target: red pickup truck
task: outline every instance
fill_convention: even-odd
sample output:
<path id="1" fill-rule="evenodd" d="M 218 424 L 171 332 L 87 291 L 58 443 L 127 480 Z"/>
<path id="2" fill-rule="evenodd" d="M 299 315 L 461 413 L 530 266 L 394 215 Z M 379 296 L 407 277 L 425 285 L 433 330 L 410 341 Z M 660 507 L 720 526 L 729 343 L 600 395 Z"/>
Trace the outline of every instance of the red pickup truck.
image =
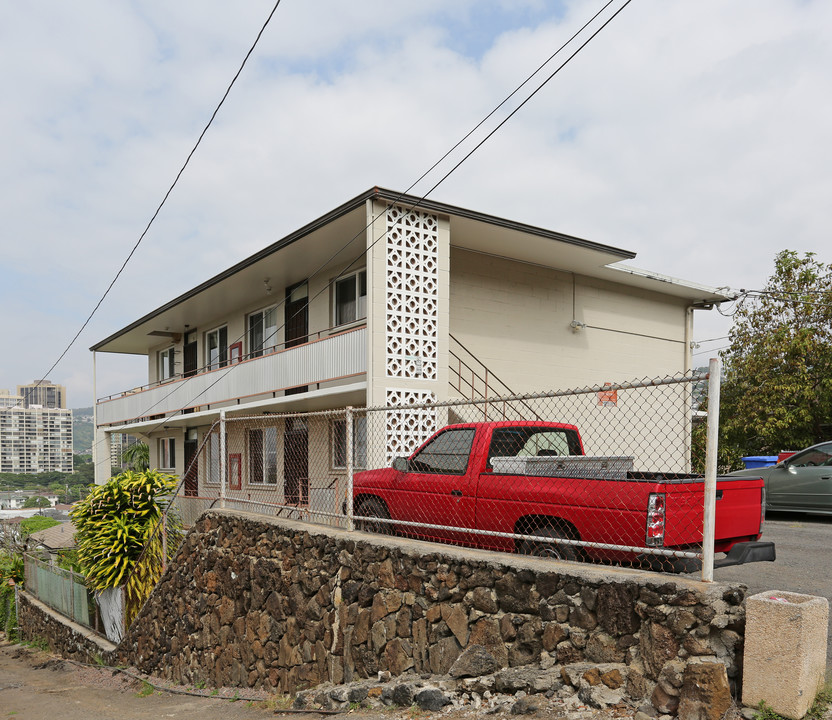
<path id="1" fill-rule="evenodd" d="M 396 458 L 391 467 L 354 474 L 354 510 L 361 529 L 399 534 L 469 546 L 571 560 L 583 559 L 635 562 L 668 569 L 676 551 L 700 552 L 702 544 L 704 482 L 700 476 L 674 473 L 633 471 L 631 457 L 586 457 L 578 428 L 568 424 L 530 421 L 453 424 L 438 431 L 408 458 Z M 715 567 L 776 558 L 773 543 L 759 543 L 764 520 L 764 484 L 760 478 L 721 477 L 717 483 L 715 551 L 728 553 Z M 689 557 L 674 569 L 692 570 Z"/>

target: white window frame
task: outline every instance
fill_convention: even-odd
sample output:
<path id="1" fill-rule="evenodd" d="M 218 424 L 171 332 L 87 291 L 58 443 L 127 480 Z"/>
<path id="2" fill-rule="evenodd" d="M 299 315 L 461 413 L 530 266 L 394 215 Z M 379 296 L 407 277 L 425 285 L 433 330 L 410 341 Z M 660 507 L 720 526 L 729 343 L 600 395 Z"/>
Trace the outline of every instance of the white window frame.
<path id="1" fill-rule="evenodd" d="M 336 470 L 346 470 L 346 418 L 332 418 L 330 425 L 330 431 L 331 469 Z M 362 414 L 353 416 L 353 467 L 357 469 L 365 469 L 367 465 L 367 416 Z M 344 464 L 339 464 L 341 456 L 344 460 Z"/>
<path id="2" fill-rule="evenodd" d="M 210 370 L 226 367 L 228 364 L 228 355 L 229 351 L 228 340 L 227 323 L 206 332 L 204 337 L 205 347 L 205 367 Z M 216 335 L 216 339 L 218 356 L 216 360 L 211 358 L 211 341 L 210 339 L 212 335 Z M 224 352 L 221 351 L 223 347 L 220 341 L 220 334 L 225 329 L 225 343 Z"/>
<path id="3" fill-rule="evenodd" d="M 247 353 L 248 357 L 259 357 L 274 351 L 277 346 L 277 339 L 279 327 L 277 305 L 272 305 L 248 314 L 246 318 L 246 335 Z M 263 332 L 262 347 L 255 349 L 252 344 L 251 327 L 252 319 L 259 315 L 263 318 Z M 270 326 L 274 328 L 273 334 L 267 339 L 266 334 L 265 317 L 268 312 L 274 312 L 274 325 Z"/>
<path id="4" fill-rule="evenodd" d="M 176 461 L 175 454 L 175 437 L 158 438 L 158 458 L 160 470 L 175 470 L 175 465 Z"/>
<path id="5" fill-rule="evenodd" d="M 206 485 L 213 485 L 218 486 L 221 484 L 220 471 L 220 432 L 211 432 L 208 437 L 207 448 L 208 463 L 204 473 L 204 481 Z M 200 468 L 202 468 L 202 463 L 200 460 Z"/>
<path id="6" fill-rule="evenodd" d="M 160 383 L 175 378 L 175 347 L 173 345 L 163 350 L 157 352 L 157 363 L 158 379 Z"/>
<path id="7" fill-rule="evenodd" d="M 278 479 L 277 464 L 278 460 L 278 427 L 249 428 L 246 434 L 248 446 L 248 484 L 263 487 L 278 487 Z M 252 433 L 260 433 L 261 439 L 259 448 L 252 446 Z M 258 481 L 254 481 L 254 474 L 255 462 L 259 467 L 259 474 L 262 479 Z"/>
<path id="8" fill-rule="evenodd" d="M 342 277 L 336 279 L 331 283 L 332 290 L 331 294 L 332 300 L 332 321 L 333 327 L 337 327 L 351 324 L 366 320 L 367 314 L 367 289 L 366 268 L 363 268 Z M 348 285 L 351 281 L 353 283 L 355 310 L 353 319 L 341 319 L 339 311 L 338 292 L 340 286 Z M 364 284 L 364 294 L 360 295 L 362 276 Z"/>

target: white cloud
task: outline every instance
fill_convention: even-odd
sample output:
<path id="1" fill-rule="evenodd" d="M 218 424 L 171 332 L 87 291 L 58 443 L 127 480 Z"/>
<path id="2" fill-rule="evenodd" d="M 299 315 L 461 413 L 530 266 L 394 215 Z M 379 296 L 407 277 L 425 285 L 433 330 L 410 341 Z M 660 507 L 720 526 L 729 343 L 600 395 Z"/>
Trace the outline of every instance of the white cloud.
<path id="1" fill-rule="evenodd" d="M 713 285 L 761 287 L 779 249 L 813 250 L 830 263 L 828 244 L 832 98 L 824 75 L 832 60 L 825 30 L 832 24 L 832 5 L 820 2 L 643 0 L 632 4 L 434 194 L 437 199 L 635 250 L 639 266 Z M 452 2 L 390 3 L 374 0 L 352 3 L 283 3 L 184 177 L 100 312 L 51 379 L 69 385 L 71 404 L 88 404 L 92 396 L 89 345 L 155 307 L 374 184 L 403 190 L 601 6 L 595 2 Z M 7 69 L 0 125 L 3 141 L 1 330 L 8 341 L 0 363 L 0 387 L 13 386 L 46 371 L 88 314 L 141 232 L 246 52 L 273 3 L 153 2 L 131 7 L 103 2 L 72 4 L 44 0 L 17 6 L 0 21 L 0 60 Z M 144 364 L 108 357 L 99 373 L 99 395 L 144 382 Z M 714 313 L 699 313 L 697 337 L 725 335 L 728 325 Z"/>

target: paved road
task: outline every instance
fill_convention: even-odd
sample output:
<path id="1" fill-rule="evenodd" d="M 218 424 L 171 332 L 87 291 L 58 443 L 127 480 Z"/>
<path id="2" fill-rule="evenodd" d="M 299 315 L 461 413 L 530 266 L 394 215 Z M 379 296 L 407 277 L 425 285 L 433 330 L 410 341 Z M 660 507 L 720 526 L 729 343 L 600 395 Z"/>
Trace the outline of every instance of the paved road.
<path id="1" fill-rule="evenodd" d="M 770 563 L 757 563 L 714 570 L 714 580 L 728 582 L 740 582 L 748 586 L 748 595 L 771 590 L 781 590 L 825 597 L 832 603 L 832 517 L 814 516 L 791 513 L 768 513 L 762 539 L 776 542 L 777 561 Z M 827 666 L 832 669 L 832 637 L 828 636 L 827 651 Z"/>

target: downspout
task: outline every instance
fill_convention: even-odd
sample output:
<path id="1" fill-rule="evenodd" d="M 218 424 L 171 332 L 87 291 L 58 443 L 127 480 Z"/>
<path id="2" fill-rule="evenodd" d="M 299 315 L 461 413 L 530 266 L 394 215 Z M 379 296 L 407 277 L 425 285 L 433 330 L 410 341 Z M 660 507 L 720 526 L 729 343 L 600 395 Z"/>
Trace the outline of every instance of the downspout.
<path id="1" fill-rule="evenodd" d="M 687 373 L 691 371 L 693 367 L 693 326 L 694 306 L 690 305 L 686 309 L 684 336 L 685 357 L 684 360 L 684 372 Z"/>
<path id="2" fill-rule="evenodd" d="M 576 316 L 576 275 L 573 271 L 571 274 L 572 278 L 572 319 L 570 325 L 573 332 L 577 332 L 586 327 L 586 324 L 582 321 L 578 320 Z"/>
<path id="3" fill-rule="evenodd" d="M 694 306 L 691 305 L 686 307 L 685 312 L 684 335 L 684 355 L 683 368 L 685 376 L 691 372 L 693 364 L 692 360 L 693 356 L 693 326 Z M 688 473 L 692 470 L 692 453 L 693 455 L 692 439 L 693 421 L 692 392 L 686 392 L 687 398 L 685 408 L 686 422 L 691 431 L 686 434 L 685 441 L 685 454 Z"/>

